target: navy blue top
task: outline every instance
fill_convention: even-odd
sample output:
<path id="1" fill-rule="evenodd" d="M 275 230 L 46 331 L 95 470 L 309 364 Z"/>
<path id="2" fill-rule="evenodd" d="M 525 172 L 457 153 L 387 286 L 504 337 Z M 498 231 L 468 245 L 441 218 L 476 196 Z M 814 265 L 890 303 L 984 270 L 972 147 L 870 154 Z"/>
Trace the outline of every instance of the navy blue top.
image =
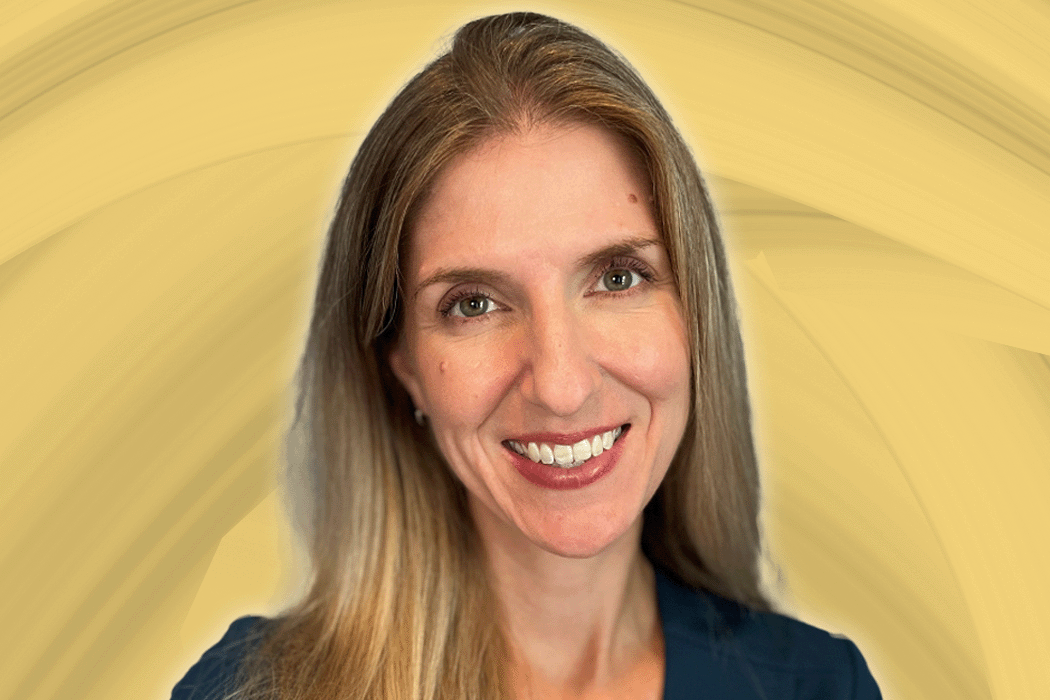
<path id="1" fill-rule="evenodd" d="M 697 592 L 680 586 L 656 569 L 658 603 L 665 643 L 665 669 L 664 700 L 881 700 L 880 692 L 857 647 L 851 642 L 780 614 L 756 612 L 709 593 Z M 264 617 L 242 617 L 232 624 L 222 639 L 204 654 L 172 691 L 172 700 L 219 700 L 230 690 L 242 661 L 260 638 Z"/>

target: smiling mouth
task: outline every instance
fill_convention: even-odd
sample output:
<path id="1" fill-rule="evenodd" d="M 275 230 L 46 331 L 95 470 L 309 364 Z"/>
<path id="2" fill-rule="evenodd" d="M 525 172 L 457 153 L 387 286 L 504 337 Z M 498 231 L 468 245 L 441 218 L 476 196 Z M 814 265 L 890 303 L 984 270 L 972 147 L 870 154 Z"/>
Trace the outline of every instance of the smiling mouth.
<path id="1" fill-rule="evenodd" d="M 570 445 L 541 442 L 526 442 L 507 440 L 503 442 L 504 446 L 538 464 L 552 465 L 566 469 L 582 466 L 590 459 L 598 456 L 610 449 L 630 428 L 629 422 L 612 430 L 599 433 Z"/>

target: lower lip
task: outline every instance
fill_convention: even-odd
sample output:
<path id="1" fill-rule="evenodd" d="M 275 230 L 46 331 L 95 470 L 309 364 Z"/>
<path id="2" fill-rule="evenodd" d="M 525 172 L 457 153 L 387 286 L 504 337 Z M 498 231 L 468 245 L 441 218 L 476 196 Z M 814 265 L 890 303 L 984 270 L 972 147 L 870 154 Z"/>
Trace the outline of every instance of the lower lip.
<path id="1" fill-rule="evenodd" d="M 566 468 L 534 462 L 530 459 L 506 448 L 514 465 L 522 476 L 531 483 L 542 488 L 557 490 L 570 490 L 582 488 L 594 483 L 610 472 L 618 462 L 622 451 L 622 446 L 629 430 L 625 430 L 609 450 L 603 451 L 601 455 L 588 459 L 582 466 Z"/>

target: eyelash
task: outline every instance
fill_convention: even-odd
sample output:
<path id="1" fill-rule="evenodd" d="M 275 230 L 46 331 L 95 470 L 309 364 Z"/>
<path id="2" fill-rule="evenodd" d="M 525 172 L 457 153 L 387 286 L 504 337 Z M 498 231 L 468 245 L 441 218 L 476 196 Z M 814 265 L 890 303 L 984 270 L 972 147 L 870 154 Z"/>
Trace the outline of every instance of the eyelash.
<path id="1" fill-rule="evenodd" d="M 600 280 L 607 273 L 613 270 L 623 269 L 639 275 L 643 281 L 652 283 L 655 279 L 655 275 L 650 267 L 645 263 L 635 258 L 623 257 L 617 257 L 608 260 L 596 273 L 596 279 Z M 492 304 L 499 306 L 490 295 L 481 289 L 474 287 L 459 290 L 445 300 L 439 308 L 440 314 L 444 317 L 452 317 L 452 311 L 458 303 L 466 299 L 475 298 L 485 298 Z M 596 293 L 619 295 L 629 294 L 637 285 L 622 291 L 600 291 Z M 489 314 L 485 313 L 480 316 L 461 319 L 463 321 L 471 321 L 478 320 Z"/>
<path id="2" fill-rule="evenodd" d="M 457 291 L 450 297 L 446 299 L 439 309 L 442 316 L 449 318 L 454 307 L 460 302 L 466 299 L 475 298 L 483 298 L 488 299 L 490 303 L 495 304 L 495 302 L 490 295 L 477 288 L 468 288 Z M 478 316 L 473 318 L 467 318 L 462 320 L 475 320 Z"/>
<path id="3" fill-rule="evenodd" d="M 650 267 L 645 263 L 636 258 L 624 257 L 617 257 L 609 260 L 601 267 L 597 274 L 597 279 L 600 280 L 607 273 L 613 270 L 625 269 L 639 275 L 645 282 L 654 282 L 655 275 Z M 604 293 L 622 295 L 636 288 L 637 284 L 625 290 L 617 292 L 611 291 L 601 292 Z"/>

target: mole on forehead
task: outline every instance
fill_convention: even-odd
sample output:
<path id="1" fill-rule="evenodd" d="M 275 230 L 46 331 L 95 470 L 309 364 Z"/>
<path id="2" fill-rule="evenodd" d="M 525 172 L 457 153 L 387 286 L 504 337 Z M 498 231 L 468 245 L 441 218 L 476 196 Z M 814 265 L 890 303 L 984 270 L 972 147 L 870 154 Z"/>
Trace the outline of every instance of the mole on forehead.
<path id="1" fill-rule="evenodd" d="M 628 197 L 628 201 L 632 203 L 636 203 L 638 200 L 637 196 L 633 193 L 629 193 L 627 199 Z"/>

